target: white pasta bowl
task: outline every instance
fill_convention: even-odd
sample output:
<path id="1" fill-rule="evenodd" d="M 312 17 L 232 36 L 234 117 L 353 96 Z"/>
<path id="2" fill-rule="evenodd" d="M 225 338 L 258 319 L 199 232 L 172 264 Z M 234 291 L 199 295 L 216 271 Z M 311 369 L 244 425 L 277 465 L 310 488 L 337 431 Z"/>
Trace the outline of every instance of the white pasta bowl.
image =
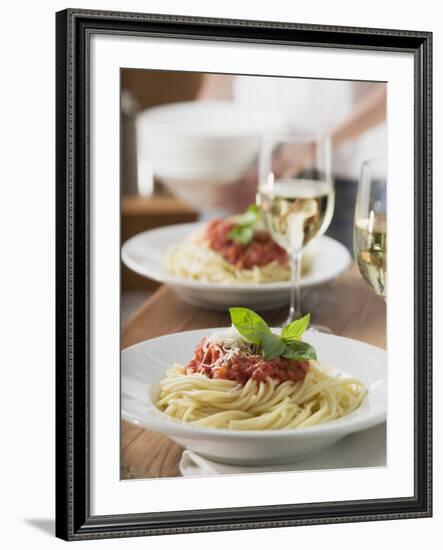
<path id="1" fill-rule="evenodd" d="M 289 300 L 290 282 L 234 284 L 213 283 L 174 276 L 166 271 L 164 265 L 165 254 L 169 248 L 182 242 L 190 235 L 202 227 L 202 223 L 189 223 L 162 227 L 140 233 L 125 242 L 122 248 L 122 260 L 130 269 L 143 276 L 168 285 L 185 300 L 191 304 L 209 309 L 224 310 L 232 305 L 248 307 L 259 310 L 273 309 L 285 305 Z M 311 242 L 307 250 L 309 257 L 309 269 L 301 280 L 301 287 L 309 287 L 324 283 L 340 275 L 350 264 L 350 256 L 347 250 L 342 244 L 327 236 L 321 236 Z"/>
<path id="2" fill-rule="evenodd" d="M 267 465 L 288 464 L 320 454 L 348 435 L 372 427 L 385 421 L 386 417 L 386 354 L 384 350 L 362 342 L 342 337 L 309 331 L 305 335 L 304 339 L 314 345 L 320 362 L 331 367 L 343 375 L 359 378 L 365 385 L 368 392 L 361 406 L 351 414 L 336 420 L 301 429 L 249 431 L 203 428 L 175 420 L 158 410 L 154 403 L 159 390 L 159 382 L 174 363 L 186 364 L 193 356 L 194 348 L 201 338 L 221 329 L 203 329 L 173 334 L 145 341 L 122 351 L 122 415 L 124 419 L 144 428 L 164 434 L 185 448 L 193 451 L 208 459 L 225 464 L 254 465 Z"/>

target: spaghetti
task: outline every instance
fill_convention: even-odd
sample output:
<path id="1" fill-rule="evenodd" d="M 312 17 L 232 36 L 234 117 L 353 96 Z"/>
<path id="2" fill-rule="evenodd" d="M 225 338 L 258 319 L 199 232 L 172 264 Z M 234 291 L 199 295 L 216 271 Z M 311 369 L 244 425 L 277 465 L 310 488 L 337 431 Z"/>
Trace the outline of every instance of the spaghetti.
<path id="1" fill-rule="evenodd" d="M 302 429 L 343 417 L 355 411 L 361 404 L 366 394 L 366 388 L 358 379 L 332 375 L 316 361 L 298 360 L 286 360 L 282 357 L 266 360 L 259 354 L 256 346 L 247 342 L 233 328 L 205 339 L 197 346 L 193 359 L 185 366 L 177 364 L 167 372 L 167 376 L 161 381 L 156 406 L 173 419 L 201 427 L 241 430 Z"/>
<path id="2" fill-rule="evenodd" d="M 189 236 L 183 243 L 171 247 L 167 252 L 164 263 L 166 271 L 172 275 L 188 279 L 213 283 L 230 284 L 272 283 L 290 281 L 290 268 L 287 259 L 283 261 L 274 259 L 263 265 L 254 264 L 247 267 L 228 261 L 219 250 L 213 250 L 207 236 L 206 227 Z M 309 260 L 305 254 L 302 260 L 302 276 L 309 270 Z"/>

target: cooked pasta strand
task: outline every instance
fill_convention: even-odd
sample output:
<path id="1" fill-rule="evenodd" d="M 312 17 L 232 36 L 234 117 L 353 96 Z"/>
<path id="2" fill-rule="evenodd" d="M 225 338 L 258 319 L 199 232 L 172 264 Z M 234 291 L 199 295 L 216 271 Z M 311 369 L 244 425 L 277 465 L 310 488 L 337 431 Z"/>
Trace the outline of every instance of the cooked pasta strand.
<path id="1" fill-rule="evenodd" d="M 288 380 L 281 383 L 269 377 L 259 383 L 251 378 L 244 386 L 232 380 L 210 378 L 200 374 L 189 372 L 181 365 L 176 365 L 168 371 L 165 379 L 160 382 L 160 389 L 156 404 L 159 409 L 176 420 L 207 428 L 221 428 L 237 430 L 302 429 L 333 420 L 350 414 L 360 406 L 367 392 L 365 386 L 357 379 L 331 375 L 316 362 L 311 361 L 308 373 L 303 380 L 296 383 Z"/>
<path id="2" fill-rule="evenodd" d="M 208 243 L 203 237 L 204 230 L 200 230 L 189 236 L 184 242 L 169 249 L 166 255 L 164 263 L 166 271 L 174 276 L 213 283 L 230 284 L 240 283 L 240 284 L 263 283 L 282 282 L 290 280 L 290 265 L 280 265 L 276 260 L 262 267 L 256 266 L 250 269 L 240 269 L 224 259 L 222 255 L 211 249 Z M 302 258 L 302 275 L 309 271 L 309 261 L 306 255 Z"/>

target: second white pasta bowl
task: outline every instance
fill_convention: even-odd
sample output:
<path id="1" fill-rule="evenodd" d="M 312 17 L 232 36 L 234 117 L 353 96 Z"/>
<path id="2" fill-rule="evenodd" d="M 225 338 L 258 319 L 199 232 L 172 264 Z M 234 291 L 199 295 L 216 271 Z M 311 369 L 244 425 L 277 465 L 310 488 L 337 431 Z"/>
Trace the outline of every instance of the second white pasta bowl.
<path id="1" fill-rule="evenodd" d="M 180 243 L 193 233 L 201 229 L 204 224 L 197 222 L 160 227 L 137 234 L 124 243 L 122 249 L 122 260 L 130 269 L 143 276 L 168 285 L 185 300 L 193 305 L 214 310 L 225 310 L 233 304 L 259 310 L 275 309 L 288 303 L 291 283 L 289 281 L 270 283 L 237 283 L 231 284 L 215 283 L 178 277 L 168 273 L 165 268 L 165 256 L 169 248 Z M 306 250 L 309 257 L 309 269 L 301 280 L 301 288 L 322 284 L 338 276 L 348 268 L 351 260 L 349 252 L 342 244 L 328 236 L 323 235 L 311 242 Z"/>

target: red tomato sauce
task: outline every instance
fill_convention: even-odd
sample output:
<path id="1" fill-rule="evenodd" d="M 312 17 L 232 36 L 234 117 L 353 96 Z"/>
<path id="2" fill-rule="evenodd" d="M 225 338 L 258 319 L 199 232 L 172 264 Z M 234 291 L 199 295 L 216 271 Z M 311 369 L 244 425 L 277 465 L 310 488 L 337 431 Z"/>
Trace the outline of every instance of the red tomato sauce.
<path id="1" fill-rule="evenodd" d="M 251 378 L 259 382 L 264 380 L 268 377 L 283 382 L 287 380 L 298 382 L 304 378 L 309 368 L 309 361 L 288 359 L 280 356 L 271 360 L 266 360 L 259 355 L 243 356 L 239 354 L 229 356 L 224 359 L 225 353 L 219 345 L 212 343 L 205 345 L 205 338 L 196 347 L 193 358 L 185 367 L 193 372 L 203 374 L 209 378 L 232 380 L 244 385 Z"/>
<path id="2" fill-rule="evenodd" d="M 287 264 L 288 258 L 286 251 L 275 242 L 267 231 L 255 231 L 253 239 L 249 244 L 243 244 L 232 240 L 229 236 L 230 231 L 235 227 L 235 221 L 231 220 L 214 219 L 207 227 L 205 237 L 209 242 L 210 247 L 217 252 L 221 254 L 226 261 L 240 269 L 250 269 L 255 266 L 262 267 L 274 261 L 281 265 Z"/>

